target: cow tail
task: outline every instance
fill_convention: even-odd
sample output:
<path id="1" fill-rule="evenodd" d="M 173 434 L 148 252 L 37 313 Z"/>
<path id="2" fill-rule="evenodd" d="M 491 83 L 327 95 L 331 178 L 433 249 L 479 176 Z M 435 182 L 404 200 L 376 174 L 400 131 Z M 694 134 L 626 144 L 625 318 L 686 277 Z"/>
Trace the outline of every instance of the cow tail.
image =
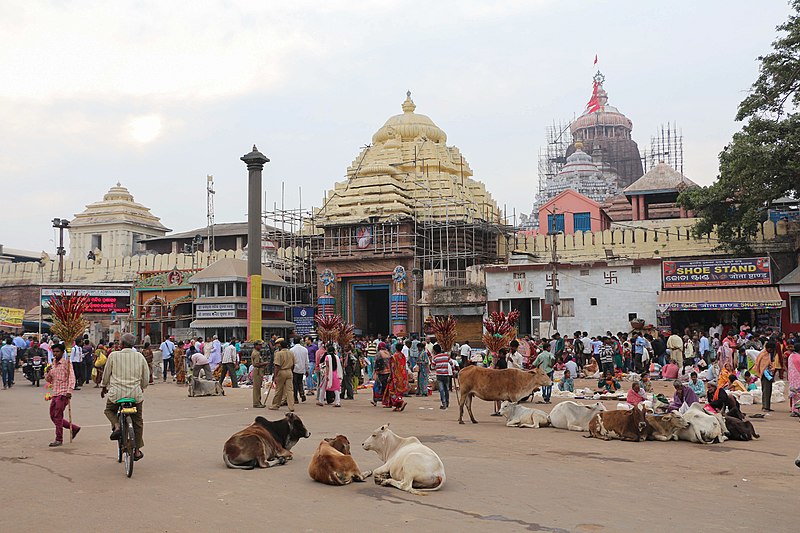
<path id="1" fill-rule="evenodd" d="M 223 452 L 223 459 L 225 464 L 228 468 L 239 469 L 246 469 L 251 470 L 255 468 L 255 467 L 252 463 L 248 465 L 237 465 L 231 462 L 226 452 Z"/>
<path id="2" fill-rule="evenodd" d="M 437 476 L 438 480 L 437 487 L 414 489 L 420 492 L 432 492 L 440 490 L 444 484 L 446 480 L 446 475 L 443 469 L 441 476 Z"/>

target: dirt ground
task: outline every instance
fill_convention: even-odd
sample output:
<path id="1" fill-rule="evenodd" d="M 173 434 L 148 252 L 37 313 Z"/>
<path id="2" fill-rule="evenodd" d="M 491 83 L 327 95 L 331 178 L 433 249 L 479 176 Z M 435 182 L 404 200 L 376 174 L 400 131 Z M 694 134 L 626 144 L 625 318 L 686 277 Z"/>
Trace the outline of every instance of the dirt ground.
<path id="1" fill-rule="evenodd" d="M 761 440 L 707 445 L 684 442 L 605 442 L 563 430 L 506 428 L 502 418 L 490 417 L 491 403 L 475 400 L 474 408 L 479 424 L 457 424 L 457 402 L 447 411 L 438 410 L 438 396 L 411 399 L 403 414 L 370 406 L 370 391 L 362 391 L 341 409 L 315 407 L 312 398 L 296 410 L 313 435 L 293 448 L 294 459 L 284 466 L 250 471 L 225 469 L 221 457 L 222 445 L 231 434 L 251 423 L 256 413 L 277 419 L 275 411 L 250 409 L 251 390 L 226 390 L 226 397 L 187 398 L 185 389 L 170 383 L 148 387 L 145 404 L 145 458 L 136 464 L 133 478 L 127 479 L 117 458 L 97 388 L 85 388 L 75 393 L 72 418 L 84 428 L 74 442 L 52 450 L 47 447 L 54 435 L 42 389 L 32 388 L 20 375 L 14 389 L 0 392 L 0 482 L 3 491 L 3 531 L 40 531 L 45 528 L 63 531 L 220 531 L 245 527 L 282 531 L 439 531 L 449 528 L 468 531 L 618 532 L 623 531 L 736 531 L 769 525 L 771 531 L 791 531 L 796 527 L 800 469 L 793 464 L 800 448 L 800 422 L 788 416 L 788 402 L 776 404 L 776 411 L 765 420 L 752 419 Z M 414 435 L 441 455 L 448 479 L 441 491 L 419 497 L 369 482 L 334 488 L 313 482 L 307 475 L 308 462 L 320 439 L 342 433 L 350 438 L 355 459 L 364 470 L 380 466 L 378 456 L 359 447 L 372 430 L 387 421 L 400 436 Z M 656 383 L 658 391 L 668 391 L 667 383 Z M 745 412 L 758 413 L 759 406 L 747 406 Z"/>

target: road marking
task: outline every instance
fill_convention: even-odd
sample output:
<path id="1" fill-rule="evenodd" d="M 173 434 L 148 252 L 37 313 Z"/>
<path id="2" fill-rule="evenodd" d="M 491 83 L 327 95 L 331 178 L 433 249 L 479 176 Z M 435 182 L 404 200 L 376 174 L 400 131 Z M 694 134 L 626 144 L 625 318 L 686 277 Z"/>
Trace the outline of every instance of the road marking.
<path id="1" fill-rule="evenodd" d="M 204 415 L 195 417 L 185 417 L 161 420 L 145 421 L 145 424 L 152 424 L 185 421 L 204 419 L 225 416 L 229 416 L 236 413 L 221 413 L 219 414 Z M 7 435 L 29 433 L 48 431 L 53 431 L 55 427 L 48 427 L 50 428 L 35 429 L 0 432 L 0 436 Z M 98 424 L 81 426 L 82 429 L 89 428 L 108 427 L 108 423 L 103 424 Z"/>

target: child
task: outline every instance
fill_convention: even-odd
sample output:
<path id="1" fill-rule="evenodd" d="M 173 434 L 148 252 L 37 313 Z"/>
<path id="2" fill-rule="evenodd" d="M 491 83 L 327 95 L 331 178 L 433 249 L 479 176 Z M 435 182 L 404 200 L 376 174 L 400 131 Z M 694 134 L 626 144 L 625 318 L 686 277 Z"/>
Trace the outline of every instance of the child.
<path id="1" fill-rule="evenodd" d="M 652 393 L 653 389 L 649 372 L 644 372 L 641 377 L 641 388 L 647 393 Z"/>
<path id="2" fill-rule="evenodd" d="M 574 381 L 569 370 L 564 370 L 564 376 L 562 380 L 559 385 L 559 390 L 563 392 L 566 391 L 570 392 L 574 392 Z"/>
<path id="3" fill-rule="evenodd" d="M 757 383 L 758 379 L 754 376 L 753 377 L 749 371 L 745 371 L 744 376 L 744 380 L 747 385 L 747 391 L 753 391 L 757 390 Z"/>
<path id="4" fill-rule="evenodd" d="M 605 376 L 598 381 L 598 392 L 602 394 L 607 393 L 614 393 L 620 389 L 620 385 L 618 381 L 612 375 L 611 371 L 606 371 Z"/>
<path id="5" fill-rule="evenodd" d="M 236 375 L 239 382 L 242 383 L 246 382 L 245 374 L 246 375 L 248 371 L 248 369 L 246 365 L 246 361 L 242 360 L 244 361 L 240 361 L 240 364 L 236 372 Z"/>

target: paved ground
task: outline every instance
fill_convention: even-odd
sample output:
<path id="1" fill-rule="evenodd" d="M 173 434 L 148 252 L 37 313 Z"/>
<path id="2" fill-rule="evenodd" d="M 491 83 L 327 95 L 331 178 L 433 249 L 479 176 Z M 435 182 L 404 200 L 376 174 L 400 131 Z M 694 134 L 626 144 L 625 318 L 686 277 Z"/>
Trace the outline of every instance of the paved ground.
<path id="1" fill-rule="evenodd" d="M 221 461 L 221 447 L 231 434 L 252 422 L 255 413 L 273 415 L 273 411 L 249 409 L 251 390 L 228 390 L 225 397 L 187 398 L 185 390 L 170 383 L 151 386 L 145 402 L 146 458 L 136 464 L 133 479 L 126 479 L 112 443 L 97 389 L 85 388 L 75 394 L 73 416 L 85 428 L 73 444 L 49 450 L 53 432 L 42 390 L 33 388 L 19 377 L 17 387 L 0 393 L 0 485 L 3 496 L 4 531 L 41 531 L 43 527 L 63 531 L 220 531 L 248 526 L 280 531 L 440 531 L 450 527 L 465 530 L 576 532 L 749 530 L 768 523 L 771 531 L 789 531 L 796 527 L 800 469 L 792 464 L 800 448 L 800 422 L 787 416 L 787 403 L 778 404 L 773 417 L 752 421 L 763 438 L 757 441 L 704 446 L 683 442 L 604 442 L 557 429 L 507 429 L 500 418 L 489 417 L 490 403 L 475 401 L 479 425 L 457 425 L 457 408 L 440 412 L 436 398 L 412 399 L 404 414 L 372 407 L 366 390 L 339 409 L 316 407 L 310 400 L 297 409 L 313 436 L 294 447 L 295 459 L 282 467 L 253 471 L 227 470 Z M 359 447 L 371 430 L 388 420 L 400 435 L 416 435 L 443 457 L 448 479 L 442 491 L 421 498 L 370 482 L 335 488 L 313 482 L 307 475 L 308 462 L 320 438 L 343 433 L 353 442 L 353 456 L 364 470 L 380 465 L 378 456 Z"/>

